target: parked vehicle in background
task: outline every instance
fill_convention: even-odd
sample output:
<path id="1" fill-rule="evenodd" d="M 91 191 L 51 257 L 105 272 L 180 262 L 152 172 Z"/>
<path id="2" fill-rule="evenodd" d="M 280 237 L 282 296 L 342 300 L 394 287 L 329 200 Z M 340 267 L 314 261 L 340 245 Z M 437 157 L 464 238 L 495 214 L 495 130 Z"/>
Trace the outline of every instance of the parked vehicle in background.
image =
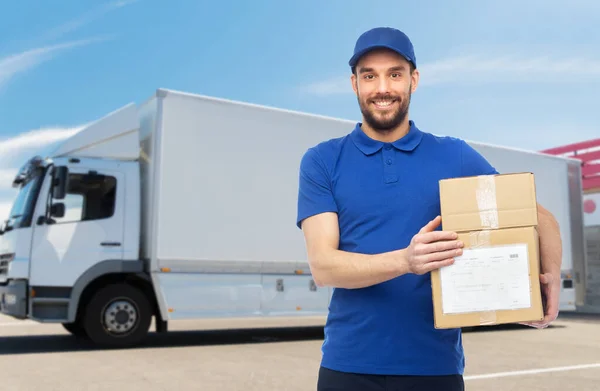
<path id="1" fill-rule="evenodd" d="M 541 152 L 554 155 L 569 157 L 578 161 L 581 166 L 581 175 L 582 187 L 585 245 L 586 260 L 584 262 L 584 271 L 581 275 L 585 288 L 581 298 L 578 302 L 578 310 L 582 312 L 600 313 L 600 138 L 549 149 Z"/>

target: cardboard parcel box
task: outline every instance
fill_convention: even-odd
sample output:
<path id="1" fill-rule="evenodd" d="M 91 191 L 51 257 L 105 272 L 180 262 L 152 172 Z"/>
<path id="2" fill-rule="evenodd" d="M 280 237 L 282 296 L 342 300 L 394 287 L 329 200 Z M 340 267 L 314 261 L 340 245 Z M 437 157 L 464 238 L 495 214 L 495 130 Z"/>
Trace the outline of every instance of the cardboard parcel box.
<path id="1" fill-rule="evenodd" d="M 453 328 L 543 320 L 543 309 L 540 282 L 540 262 L 536 197 L 534 177 L 532 173 L 517 173 L 459 178 L 443 180 L 439 182 L 443 230 L 457 232 L 464 244 L 462 256 L 458 257 L 453 265 L 431 272 L 435 328 Z"/>

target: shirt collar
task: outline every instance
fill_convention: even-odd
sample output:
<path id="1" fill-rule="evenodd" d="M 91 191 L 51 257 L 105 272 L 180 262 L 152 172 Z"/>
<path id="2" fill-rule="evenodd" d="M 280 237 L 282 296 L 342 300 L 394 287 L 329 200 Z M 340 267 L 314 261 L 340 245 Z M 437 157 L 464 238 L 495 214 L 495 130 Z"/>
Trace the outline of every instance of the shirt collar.
<path id="1" fill-rule="evenodd" d="M 423 136 L 421 131 L 416 126 L 413 121 L 409 121 L 409 132 L 401 138 L 391 143 L 387 143 L 373 139 L 366 135 L 361 128 L 362 123 L 357 123 L 355 129 L 351 132 L 351 137 L 354 143 L 360 151 L 361 150 L 366 155 L 370 155 L 377 152 L 386 144 L 391 144 L 396 148 L 403 151 L 412 151 L 418 146 Z"/>

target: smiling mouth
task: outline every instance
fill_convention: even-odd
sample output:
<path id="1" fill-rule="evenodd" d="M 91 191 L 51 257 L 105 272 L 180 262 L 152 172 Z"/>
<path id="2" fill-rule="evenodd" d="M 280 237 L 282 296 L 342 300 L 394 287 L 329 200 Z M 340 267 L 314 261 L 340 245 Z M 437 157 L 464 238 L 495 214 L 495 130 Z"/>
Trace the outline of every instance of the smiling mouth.
<path id="1" fill-rule="evenodd" d="M 372 101 L 373 104 L 376 108 L 385 110 L 386 109 L 390 108 L 396 101 L 396 99 L 388 99 L 384 100 L 376 100 Z"/>

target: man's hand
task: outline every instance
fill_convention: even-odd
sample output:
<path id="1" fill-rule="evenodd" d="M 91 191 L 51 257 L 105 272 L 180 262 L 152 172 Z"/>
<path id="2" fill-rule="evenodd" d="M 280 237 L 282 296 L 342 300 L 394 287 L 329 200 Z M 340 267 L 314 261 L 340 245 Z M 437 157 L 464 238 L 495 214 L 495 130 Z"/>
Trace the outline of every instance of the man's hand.
<path id="1" fill-rule="evenodd" d="M 545 328 L 557 318 L 559 310 L 559 298 L 560 294 L 562 253 L 562 244 L 558 222 L 552 214 L 542 206 L 538 204 L 538 228 L 540 240 L 541 272 L 540 278 L 544 308 L 544 319 L 537 322 L 530 322 L 520 323 L 537 328 Z"/>
<path id="2" fill-rule="evenodd" d="M 454 263 L 454 257 L 461 255 L 464 244 L 457 240 L 457 233 L 450 231 L 434 231 L 441 224 L 441 217 L 439 215 L 422 228 L 412 239 L 410 244 L 406 249 L 405 254 L 408 272 L 420 275 L 442 267 L 450 265 Z"/>
<path id="3" fill-rule="evenodd" d="M 557 318 L 559 310 L 560 282 L 560 278 L 549 273 L 540 274 L 540 279 L 542 291 L 542 295 L 544 306 L 544 319 L 536 322 L 522 322 L 521 324 L 537 328 L 545 328 Z"/>

